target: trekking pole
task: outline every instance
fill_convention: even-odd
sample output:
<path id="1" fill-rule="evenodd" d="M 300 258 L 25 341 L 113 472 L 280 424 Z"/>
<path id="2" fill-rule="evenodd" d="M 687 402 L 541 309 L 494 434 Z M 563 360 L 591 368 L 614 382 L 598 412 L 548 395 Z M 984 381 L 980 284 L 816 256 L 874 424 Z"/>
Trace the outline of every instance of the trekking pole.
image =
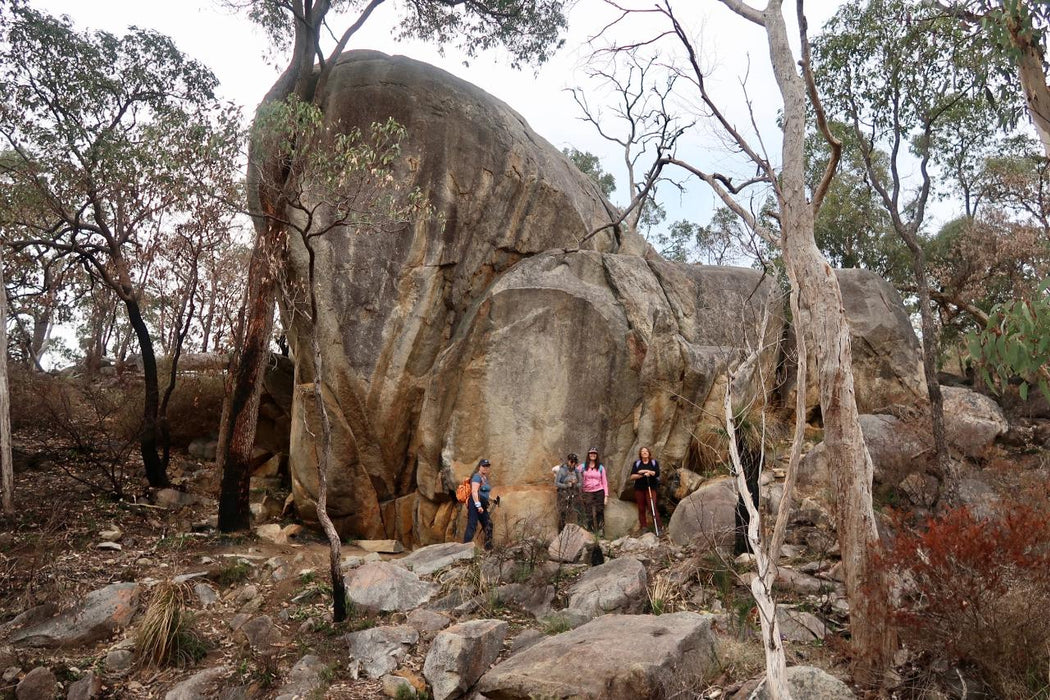
<path id="1" fill-rule="evenodd" d="M 655 508 L 655 503 L 653 498 L 653 494 L 651 486 L 647 486 L 649 500 L 651 512 L 653 517 L 653 521 L 655 532 L 658 538 L 660 535 L 659 525 Z"/>

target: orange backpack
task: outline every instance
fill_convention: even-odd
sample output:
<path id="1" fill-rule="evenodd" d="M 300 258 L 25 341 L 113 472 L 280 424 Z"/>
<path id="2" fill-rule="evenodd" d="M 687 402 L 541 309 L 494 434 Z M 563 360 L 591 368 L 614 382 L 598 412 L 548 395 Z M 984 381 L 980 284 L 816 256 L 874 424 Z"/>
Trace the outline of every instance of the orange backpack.
<path id="1" fill-rule="evenodd" d="M 467 476 L 456 488 L 456 497 L 458 502 L 465 503 L 471 498 L 472 491 L 471 484 L 471 477 Z"/>

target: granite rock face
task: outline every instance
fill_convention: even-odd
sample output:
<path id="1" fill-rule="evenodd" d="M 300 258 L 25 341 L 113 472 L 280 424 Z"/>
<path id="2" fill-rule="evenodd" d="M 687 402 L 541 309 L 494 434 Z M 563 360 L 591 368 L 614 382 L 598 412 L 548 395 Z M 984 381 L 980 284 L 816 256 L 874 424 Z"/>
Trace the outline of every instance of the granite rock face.
<path id="1" fill-rule="evenodd" d="M 697 466 L 697 437 L 719 411 L 727 363 L 755 341 L 772 280 L 751 269 L 686 265 L 663 260 L 637 233 L 609 228 L 588 239 L 586 234 L 609 222 L 613 210 L 594 184 L 502 102 L 439 69 L 406 58 L 359 50 L 343 54 L 332 74 L 324 118 L 342 131 L 392 117 L 407 128 L 399 181 L 426 194 L 438 216 L 393 230 L 367 231 L 337 228 L 316 239 L 320 313 L 317 324 L 307 314 L 285 308 L 298 388 L 292 395 L 290 453 L 293 491 L 300 513 L 309 518 L 315 509 L 318 417 L 310 391 L 313 376 L 311 337 L 318 334 L 326 367 L 324 398 L 333 423 L 334 465 L 329 480 L 329 511 L 342 535 L 358 538 L 393 537 L 426 545 L 451 539 L 459 509 L 447 494 L 483 456 L 493 461 L 495 494 L 505 496 L 498 522 L 557 534 L 550 464 L 556 456 L 595 445 L 601 450 L 613 493 L 631 498 L 626 476 L 640 446 L 649 446 L 665 465 Z M 875 403 L 911 394 L 920 378 L 915 338 L 898 303 L 873 274 L 852 271 L 848 276 L 860 291 L 845 301 L 851 319 L 871 335 L 871 365 L 880 382 Z M 737 393 L 756 392 L 759 376 L 773 382 L 778 358 L 771 349 Z M 293 242 L 288 272 L 292 282 L 304 276 L 306 253 Z M 775 302 L 770 334 L 782 331 L 781 304 Z"/>

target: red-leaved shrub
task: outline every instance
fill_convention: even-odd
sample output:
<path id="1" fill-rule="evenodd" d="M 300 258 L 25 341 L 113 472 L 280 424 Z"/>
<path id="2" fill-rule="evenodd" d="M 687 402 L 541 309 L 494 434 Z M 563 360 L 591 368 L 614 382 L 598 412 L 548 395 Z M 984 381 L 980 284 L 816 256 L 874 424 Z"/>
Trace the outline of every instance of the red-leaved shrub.
<path id="1" fill-rule="evenodd" d="M 1030 697 L 1046 690 L 1050 639 L 1050 513 L 1015 503 L 1001 503 L 981 518 L 963 507 L 927 521 L 921 529 L 901 534 L 880 559 L 898 586 L 899 601 L 893 614 L 903 640 L 931 666 L 961 664 L 973 668 L 1004 697 Z"/>

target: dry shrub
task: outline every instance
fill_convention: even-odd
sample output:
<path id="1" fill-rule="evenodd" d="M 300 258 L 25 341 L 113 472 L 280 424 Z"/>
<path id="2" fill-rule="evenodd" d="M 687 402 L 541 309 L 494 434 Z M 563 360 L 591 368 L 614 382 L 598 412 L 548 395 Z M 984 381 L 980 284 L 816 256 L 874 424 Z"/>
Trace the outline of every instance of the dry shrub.
<path id="1" fill-rule="evenodd" d="M 1047 671 L 1050 660 L 1050 587 L 1050 514 L 1018 503 L 1001 503 L 985 517 L 978 517 L 965 507 L 950 511 L 939 518 L 928 520 L 921 529 L 902 534 L 877 563 L 887 568 L 903 588 L 899 607 L 893 614 L 904 640 L 924 657 L 922 667 L 970 666 L 1003 697 L 1031 697 L 1047 691 Z"/>
<path id="2" fill-rule="evenodd" d="M 150 601 L 136 634 L 136 653 L 139 663 L 146 666 L 189 665 L 203 658 L 206 651 L 204 643 L 193 629 L 193 619 L 187 608 L 192 592 L 187 584 L 177 584 L 169 581 L 157 584 L 153 589 Z"/>

